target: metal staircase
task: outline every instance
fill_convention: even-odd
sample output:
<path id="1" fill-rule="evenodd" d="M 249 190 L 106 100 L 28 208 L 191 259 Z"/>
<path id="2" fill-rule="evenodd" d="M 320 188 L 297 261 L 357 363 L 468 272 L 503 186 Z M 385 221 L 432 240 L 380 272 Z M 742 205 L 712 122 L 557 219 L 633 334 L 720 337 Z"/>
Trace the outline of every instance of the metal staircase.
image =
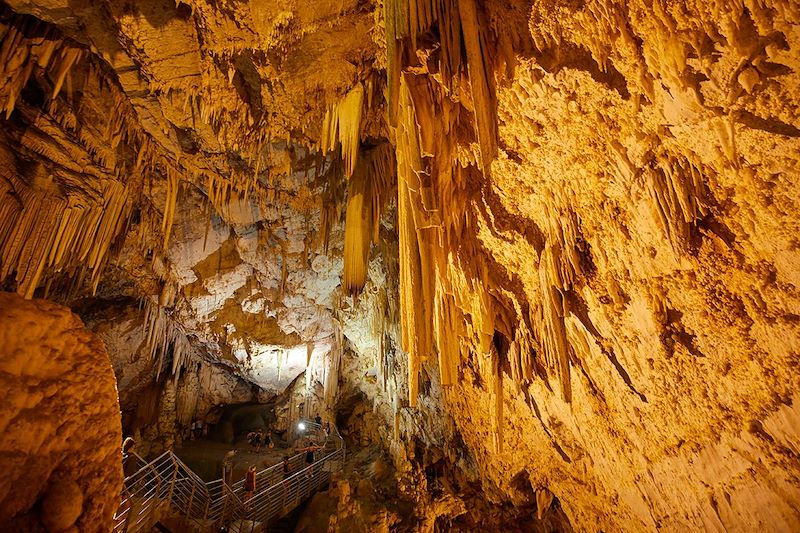
<path id="1" fill-rule="evenodd" d="M 290 458 L 291 476 L 284 480 L 282 462 L 256 473 L 256 492 L 245 502 L 246 493 L 243 480 L 229 486 L 221 479 L 206 483 L 169 450 L 149 463 L 134 455 L 139 470 L 125 479 L 119 507 L 114 517 L 113 533 L 133 533 L 151 530 L 164 514 L 177 515 L 198 532 L 226 530 L 231 532 L 252 533 L 265 530 L 270 521 L 285 515 L 329 481 L 332 473 L 342 469 L 345 453 L 344 441 L 336 428 L 332 426 L 330 435 L 326 436 L 324 448 L 316 452 L 314 464 L 307 465 L 304 460 L 306 454 L 300 453 Z M 301 420 L 307 436 L 324 434 L 321 426 L 310 420 Z"/>

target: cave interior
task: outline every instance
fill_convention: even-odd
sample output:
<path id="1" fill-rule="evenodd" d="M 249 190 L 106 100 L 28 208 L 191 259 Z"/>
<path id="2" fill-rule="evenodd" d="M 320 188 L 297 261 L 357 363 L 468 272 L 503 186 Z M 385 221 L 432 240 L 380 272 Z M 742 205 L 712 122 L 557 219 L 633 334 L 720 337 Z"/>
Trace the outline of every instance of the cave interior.
<path id="1" fill-rule="evenodd" d="M 800 532 L 800 372 L 800 1 L 780 0 L 10 0 L 0 2 L 0 385 L 0 530 L 27 532 L 162 531 L 431 532 Z"/>

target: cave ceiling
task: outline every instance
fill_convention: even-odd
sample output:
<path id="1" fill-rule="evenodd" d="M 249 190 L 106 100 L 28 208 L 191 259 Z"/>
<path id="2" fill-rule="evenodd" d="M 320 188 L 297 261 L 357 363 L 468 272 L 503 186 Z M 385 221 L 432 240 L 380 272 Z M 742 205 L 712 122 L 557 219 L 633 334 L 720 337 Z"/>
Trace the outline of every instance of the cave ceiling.
<path id="1" fill-rule="evenodd" d="M 30 208 L 11 215 L 26 220 L 28 232 L 50 231 L 34 249 L 14 250 L 5 255 L 5 275 L 16 270 L 17 289 L 30 295 L 36 286 L 52 285 L 53 293 L 68 298 L 94 291 L 103 298 L 131 297 L 170 310 L 147 315 L 177 323 L 177 330 L 210 347 L 211 352 L 233 362 L 268 353 L 272 367 L 281 356 L 299 360 L 294 366 L 303 370 L 308 342 L 324 348 L 333 331 L 334 294 L 342 268 L 342 217 L 335 203 L 343 193 L 340 165 L 317 149 L 325 112 L 354 87 L 364 85 L 376 92 L 378 81 L 373 9 L 359 2 L 318 2 L 182 3 L 166 2 L 108 2 L 10 3 L 3 7 L 5 41 L 4 94 L 8 123 L 1 142 L 8 189 L 31 195 Z M 362 134 L 377 139 L 387 135 L 377 105 L 364 116 Z M 61 241 L 60 257 L 44 257 L 44 248 Z M 303 357 L 282 353 L 302 345 Z M 42 220 L 40 207 L 61 221 Z M 37 261 L 47 264 L 22 268 Z"/>

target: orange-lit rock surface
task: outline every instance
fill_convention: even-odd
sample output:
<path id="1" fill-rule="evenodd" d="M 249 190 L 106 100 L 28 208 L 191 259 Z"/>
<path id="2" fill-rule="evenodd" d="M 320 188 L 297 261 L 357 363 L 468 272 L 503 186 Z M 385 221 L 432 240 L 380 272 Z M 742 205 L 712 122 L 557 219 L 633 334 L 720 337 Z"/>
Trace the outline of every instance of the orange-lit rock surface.
<path id="1" fill-rule="evenodd" d="M 111 2 L 11 1 L 2 13 L 0 171 L 0 276 L 3 289 L 53 298 L 93 316 L 116 361 L 126 397 L 149 380 L 150 422 L 169 433 L 215 403 L 246 397 L 235 390 L 253 384 L 252 398 L 284 394 L 281 421 L 302 408 L 338 417 L 349 438 L 367 446 L 382 446 L 393 461 L 400 493 L 421 492 L 419 523 L 489 529 L 504 521 L 548 527 L 547 509 L 562 509 L 576 531 L 795 531 L 800 529 L 800 415 L 795 397 L 800 340 L 799 166 L 800 157 L 800 5 L 790 0 L 700 2 L 471 0 L 351 2 Z M 446 472 L 441 494 L 423 479 L 432 472 Z M 121 316 L 88 310 L 122 308 Z"/>
<path id="2" fill-rule="evenodd" d="M 5 531 L 108 531 L 119 499 L 122 477 L 120 457 L 121 430 L 115 378 L 103 343 L 67 308 L 41 300 L 28 301 L 14 294 L 0 293 L 0 339 L 3 355 L 0 361 L 3 401 L 0 407 L 0 456 L 3 473 L 0 477 L 0 527 Z"/>

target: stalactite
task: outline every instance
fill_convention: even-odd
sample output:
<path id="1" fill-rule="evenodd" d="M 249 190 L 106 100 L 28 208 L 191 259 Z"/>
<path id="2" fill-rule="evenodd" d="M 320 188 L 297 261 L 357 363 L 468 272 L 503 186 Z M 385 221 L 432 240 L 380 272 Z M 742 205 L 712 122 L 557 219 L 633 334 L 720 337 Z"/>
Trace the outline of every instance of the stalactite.
<path id="1" fill-rule="evenodd" d="M 545 248 L 540 259 L 539 268 L 540 292 L 542 296 L 541 313 L 537 330 L 542 332 L 545 362 L 547 367 L 556 373 L 555 378 L 559 381 L 562 398 L 566 401 L 571 401 L 570 371 L 569 367 L 570 347 L 567 337 L 564 320 L 567 315 L 566 302 L 561 291 L 564 286 L 561 276 L 559 264 L 560 262 L 558 246 L 550 245 Z"/>
<path id="2" fill-rule="evenodd" d="M 382 390 L 386 393 L 387 376 L 390 372 L 387 366 L 386 339 L 386 319 L 388 300 L 385 287 L 381 287 L 378 291 L 374 303 L 375 307 L 372 315 L 373 319 L 371 325 L 371 333 L 378 338 L 379 342 L 377 349 L 378 367 L 378 377 Z"/>
<path id="3" fill-rule="evenodd" d="M 348 188 L 343 176 L 343 166 L 340 158 L 334 157 L 326 173 L 326 178 L 323 189 L 322 196 L 321 229 L 320 233 L 322 240 L 322 248 L 325 254 L 327 254 L 329 245 L 331 229 L 338 224 L 341 220 L 342 211 L 341 207 L 345 202 Z M 318 155 L 322 160 L 322 154 Z"/>
<path id="4" fill-rule="evenodd" d="M 132 207 L 126 187 L 115 181 L 106 181 L 101 202 L 95 205 L 78 205 L 33 189 L 13 175 L 0 183 L 0 196 L 17 199 L 0 203 L 0 280 L 16 271 L 17 292 L 31 298 L 43 276 L 49 277 L 59 272 L 76 273 L 80 267 L 88 269 L 92 274 L 91 283 L 95 291 L 111 245 L 123 232 L 128 222 Z"/>
<path id="5" fill-rule="evenodd" d="M 344 253 L 343 288 L 346 292 L 355 296 L 363 287 L 366 281 L 370 246 L 370 211 L 364 206 L 372 201 L 365 186 L 366 176 L 364 172 L 357 172 L 350 181 L 347 206 L 345 232 Z"/>
<path id="6" fill-rule="evenodd" d="M 22 202 L 17 214 L 12 203 L 4 207 L 0 227 L 16 227 L 13 235 L 6 231 L 0 234 L 2 253 L 1 271 L 3 278 L 16 271 L 18 291 L 31 296 L 41 279 L 49 286 L 54 274 L 63 273 L 73 278 L 73 286 L 88 272 L 92 290 L 96 290 L 112 244 L 126 231 L 133 206 L 140 197 L 145 176 L 160 167 L 167 176 L 167 198 L 161 225 L 164 247 L 168 243 L 180 178 L 186 167 L 167 160 L 139 124 L 139 119 L 127 97 L 88 51 L 64 38 L 54 28 L 31 26 L 31 18 L 3 11 L 0 23 L 0 106 L 8 115 L 16 108 L 24 120 L 32 125 L 20 141 L 20 148 L 40 155 L 54 163 L 54 178 L 60 181 L 59 166 L 72 172 L 92 176 L 77 188 L 69 181 L 64 188 L 66 196 L 47 196 L 46 192 L 27 188 L 24 177 L 12 177 L 0 187 L 13 189 Z M 86 127 L 80 108 L 74 109 L 69 99 L 73 89 L 70 72 L 79 65 L 84 86 L 76 89 L 89 94 L 100 91 L 112 101 L 104 128 Z M 18 103 L 18 95 L 34 74 L 37 83 L 50 97 L 41 111 Z M 129 150 L 138 155 L 133 169 L 121 154 Z M 89 157 L 99 168 L 86 169 L 83 157 Z M 142 235 L 145 228 L 139 227 L 139 242 L 150 240 Z M 158 234 L 158 226 L 147 225 L 147 231 Z M 37 211 L 45 213 L 36 220 L 31 215 Z M 65 86 L 67 95 L 61 95 Z"/>
<path id="7" fill-rule="evenodd" d="M 161 375 L 167 358 L 171 351 L 172 359 L 170 370 L 170 375 L 176 379 L 184 365 L 193 358 L 193 352 L 190 344 L 182 328 L 168 316 L 166 309 L 150 298 L 146 298 L 144 302 L 144 317 L 143 326 L 145 334 L 145 345 L 148 350 L 150 359 L 154 364 L 156 380 Z"/>
<path id="8" fill-rule="evenodd" d="M 475 119 L 475 128 L 480 146 L 484 173 L 488 176 L 491 162 L 497 154 L 496 100 L 494 82 L 494 52 L 490 46 L 486 32 L 487 25 L 483 19 L 482 9 L 476 0 L 385 0 L 384 5 L 384 17 L 386 28 L 388 86 L 387 91 L 388 115 L 390 125 L 397 127 L 401 80 L 404 58 L 416 56 L 418 36 L 428 34 L 434 26 L 439 37 L 440 52 L 437 70 L 442 84 L 451 95 L 458 94 L 458 85 L 461 72 L 467 74 L 470 83 L 472 103 L 470 107 Z M 466 53 L 466 62 L 462 64 L 462 42 Z"/>
<path id="9" fill-rule="evenodd" d="M 387 95 L 388 119 L 391 126 L 396 127 L 398 124 L 397 120 L 401 78 L 401 60 L 402 48 L 399 44 L 400 39 L 406 36 L 405 30 L 407 10 L 405 6 L 406 0 L 384 0 L 383 4 L 386 29 L 387 79 Z"/>
<path id="10" fill-rule="evenodd" d="M 344 163 L 344 169 L 346 177 L 351 177 L 355 169 L 360 145 L 360 133 L 363 107 L 364 93 L 363 85 L 359 83 L 341 100 L 328 109 L 323 122 L 320 147 L 323 154 L 333 151 L 337 144 L 341 146 L 341 152 Z"/>
<path id="11" fill-rule="evenodd" d="M 459 338 L 466 333 L 463 329 L 460 315 L 456 309 L 455 303 L 450 295 L 446 293 L 442 285 L 443 275 L 438 272 L 436 277 L 437 283 L 435 305 L 435 317 L 434 330 L 439 359 L 440 379 L 443 386 L 450 386 L 456 382 L 460 352 Z"/>
<path id="12" fill-rule="evenodd" d="M 685 159 L 677 160 L 662 156 L 656 158 L 657 167 L 644 172 L 645 185 L 651 198 L 654 216 L 671 245 L 676 257 L 682 257 L 686 251 L 690 240 L 690 226 L 708 212 L 702 200 L 704 190 L 701 171 Z"/>
<path id="13" fill-rule="evenodd" d="M 206 176 L 206 193 L 210 203 L 213 205 L 216 211 L 224 216 L 228 213 L 228 209 L 231 191 L 231 185 L 230 181 L 214 173 L 208 173 Z"/>
<path id="14" fill-rule="evenodd" d="M 280 245 L 281 249 L 281 278 L 279 288 L 279 300 L 282 300 L 285 294 L 286 288 L 286 284 L 288 277 L 289 271 L 288 273 L 287 250 L 287 245 L 285 241 L 281 241 Z"/>
<path id="15" fill-rule="evenodd" d="M 459 11 L 467 58 L 471 91 L 473 102 L 473 112 L 475 119 L 475 127 L 481 148 L 482 168 L 485 176 L 489 176 L 491 162 L 497 154 L 497 137 L 496 105 L 494 93 L 494 76 L 490 50 L 488 48 L 484 27 L 480 22 L 476 0 L 459 0 Z"/>
<path id="16" fill-rule="evenodd" d="M 523 314 L 522 310 L 517 306 L 517 314 L 521 319 L 518 323 L 514 331 L 514 338 L 510 345 L 508 354 L 507 356 L 511 364 L 512 370 L 512 379 L 516 387 L 520 390 L 523 384 L 531 382 L 535 376 L 532 344 L 533 336 Z"/>
<path id="17" fill-rule="evenodd" d="M 30 37 L 25 33 L 31 28 L 24 17 L 5 11 L 5 19 L 0 24 L 2 43 L 0 47 L 0 97 L 0 106 L 5 112 L 5 118 L 8 119 L 15 108 L 18 97 L 36 68 L 43 69 L 54 82 L 51 99 L 57 96 L 70 69 L 86 52 L 82 49 L 68 44 L 58 37 L 57 32 L 47 29 L 42 36 Z"/>
<path id="18" fill-rule="evenodd" d="M 175 208 L 179 192 L 180 174 L 178 170 L 170 164 L 168 162 L 165 166 L 167 179 L 166 182 L 167 187 L 165 204 L 161 232 L 163 236 L 163 246 L 166 251 L 174 218 Z"/>
<path id="19" fill-rule="evenodd" d="M 72 67 L 84 53 L 84 51 L 76 48 L 65 48 L 67 47 L 61 49 L 61 59 L 55 74 L 56 79 L 53 90 L 51 95 L 51 99 L 56 97 L 60 91 L 64 81 Z"/>
<path id="20" fill-rule="evenodd" d="M 277 379 L 280 381 L 283 375 L 282 373 L 287 364 L 288 358 L 288 352 L 286 349 L 279 347 L 277 350 L 276 360 L 277 374 Z M 306 378 L 306 389 L 308 390 L 310 387 L 310 374 L 307 373 Z M 248 354 L 248 362 L 250 356 Z"/>
<path id="21" fill-rule="evenodd" d="M 400 276 L 401 328 L 403 349 L 409 354 L 409 402 L 412 407 L 416 406 L 418 390 L 418 377 L 422 362 L 431 352 L 432 300 L 424 298 L 430 291 L 425 291 L 425 284 L 433 282 L 432 276 L 425 278 L 423 270 L 423 255 L 416 220 L 421 217 L 418 195 L 420 188 L 420 173 L 424 171 L 420 150 L 416 116 L 407 83 L 402 79 L 400 93 L 398 127 L 396 131 L 397 144 L 398 186 L 398 215 L 400 258 Z"/>
<path id="22" fill-rule="evenodd" d="M 417 49 L 418 36 L 429 33 L 435 26 L 440 37 L 441 52 L 438 71 L 443 74 L 443 81 L 451 90 L 453 81 L 457 80 L 462 58 L 461 47 L 462 36 L 458 0 L 385 0 L 383 4 L 384 21 L 386 26 L 387 62 L 387 76 L 388 80 L 387 97 L 390 124 L 396 127 L 400 87 L 400 78 L 404 60 L 407 54 L 407 48 L 413 54 Z"/>
<path id="23" fill-rule="evenodd" d="M 537 376 L 533 336 L 524 312 L 512 294 L 506 296 L 513 304 L 509 310 L 496 297 L 502 290 L 483 258 L 484 252 L 469 236 L 481 222 L 476 219 L 476 192 L 469 185 L 483 179 L 480 156 L 465 160 L 454 133 L 460 121 L 461 107 L 441 95 L 435 84 L 422 78 L 408 75 L 402 79 L 396 136 L 398 148 L 398 222 L 400 233 L 401 297 L 403 334 L 414 331 L 402 340 L 409 355 L 409 373 L 411 404 L 415 393 L 413 380 L 422 360 L 418 353 L 437 354 L 441 381 L 445 389 L 456 381 L 463 350 L 478 354 L 478 369 L 491 403 L 492 439 L 495 450 L 502 450 L 503 402 L 503 381 L 499 357 L 493 343 L 496 328 L 506 332 L 512 340 L 508 356 L 517 387 Z M 557 257 L 551 263 L 550 285 L 557 293 L 574 282 L 580 272 L 580 259 L 573 248 L 579 233 L 579 222 L 573 212 L 553 214 L 551 232 L 558 247 Z M 569 392 L 568 359 L 555 355 L 548 366 Z M 427 351 L 421 353 L 414 342 L 433 336 Z M 555 318 L 548 313 L 554 328 L 563 327 L 563 300 L 562 313 Z M 420 281 L 414 286 L 415 273 L 434 282 L 428 289 Z M 435 303 L 431 313 L 423 322 L 426 300 Z M 489 206 L 483 205 L 487 225 L 493 226 Z M 404 240 L 403 230 L 412 227 L 417 231 Z M 515 331 L 513 316 L 523 317 Z M 409 153 L 417 155 L 418 159 L 408 158 Z M 424 328 L 432 323 L 432 331 Z"/>
<path id="24" fill-rule="evenodd" d="M 306 349 L 307 359 L 306 366 L 308 366 L 311 364 L 311 360 L 314 349 L 314 342 L 308 342 L 306 345 Z"/>
<path id="25" fill-rule="evenodd" d="M 463 346 L 473 346 L 478 353 L 489 354 L 495 325 L 495 300 L 489 293 L 495 288 L 477 249 L 465 236 L 473 231 L 476 222 L 470 208 L 473 194 L 461 166 L 480 166 L 483 175 L 468 174 L 476 181 L 486 178 L 497 150 L 494 43 L 490 42 L 482 6 L 474 0 L 388 0 L 383 3 L 387 45 L 387 95 L 389 124 L 393 126 L 397 145 L 398 191 L 398 225 L 400 241 L 400 291 L 402 344 L 409 357 L 409 399 L 412 407 L 416 404 L 418 371 L 427 357 L 437 354 L 441 381 L 445 388 L 456 381 Z M 479 358 L 482 374 L 496 399 L 495 410 L 502 407 L 502 379 L 492 370 L 497 361 Z M 478 151 L 466 148 L 455 133 L 463 129 L 469 116 L 478 139 Z M 432 32 L 439 37 L 439 49 L 435 55 L 418 49 L 418 38 L 424 34 L 428 39 Z M 436 76 L 418 76 L 426 69 Z M 525 364 L 530 363 L 530 349 L 525 356 Z M 530 368 L 518 372 L 533 375 Z M 461 79 L 469 80 L 469 88 L 463 85 Z"/>
<path id="26" fill-rule="evenodd" d="M 488 358 L 487 365 L 489 371 L 488 379 L 491 396 L 490 419 L 493 442 L 493 446 L 495 453 L 502 453 L 503 449 L 503 430 L 504 426 L 503 417 L 503 379 L 499 363 L 500 357 L 494 345 L 490 345 L 490 349 L 486 356 Z"/>
<path id="27" fill-rule="evenodd" d="M 352 177 L 348 182 L 348 196 L 345 229 L 343 287 L 348 294 L 357 295 L 363 288 L 366 281 L 371 243 L 377 241 L 381 214 L 388 200 L 388 195 L 394 183 L 394 155 L 391 145 L 385 143 L 362 154 Z"/>
<path id="28" fill-rule="evenodd" d="M 324 383 L 324 399 L 326 411 L 334 408 L 338 392 L 338 388 L 340 365 L 342 352 L 344 348 L 344 339 L 341 327 L 338 322 L 335 324 L 334 339 L 331 348 L 326 357 L 326 369 Z"/>

